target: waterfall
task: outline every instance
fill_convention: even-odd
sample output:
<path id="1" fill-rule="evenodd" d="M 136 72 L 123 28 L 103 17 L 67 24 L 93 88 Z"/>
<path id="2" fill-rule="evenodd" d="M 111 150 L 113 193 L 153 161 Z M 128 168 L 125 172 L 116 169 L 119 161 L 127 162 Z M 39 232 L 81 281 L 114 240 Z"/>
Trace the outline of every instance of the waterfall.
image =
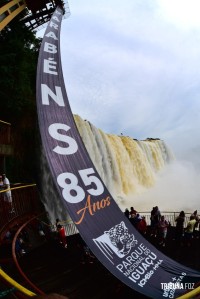
<path id="1" fill-rule="evenodd" d="M 107 134 L 97 128 L 87 120 L 83 120 L 80 116 L 74 114 L 74 117 L 78 130 L 93 163 L 107 188 L 120 207 L 122 203 L 126 202 L 126 198 L 131 195 L 132 196 L 140 194 L 143 190 L 154 186 L 156 182 L 156 174 L 170 162 L 174 159 L 173 154 L 172 153 L 163 140 L 158 139 L 148 138 L 145 140 L 139 141 L 128 136 L 120 136 L 112 134 Z M 63 204 L 60 199 L 50 174 L 46 160 L 42 151 L 40 158 L 41 186 L 42 200 L 52 222 L 57 218 L 65 220 L 69 219 L 69 215 L 65 209 Z"/>
<path id="2" fill-rule="evenodd" d="M 143 188 L 152 187 L 155 183 L 156 173 L 172 160 L 174 159 L 173 154 L 162 140 L 149 138 L 145 140 L 141 141 L 136 140 L 128 136 L 122 136 L 107 134 L 98 129 L 88 121 L 84 120 L 79 115 L 73 115 L 78 129 L 82 139 L 91 158 L 93 163 L 109 191 L 120 206 L 120 201 L 125 200 L 128 195 L 140 193 Z"/>

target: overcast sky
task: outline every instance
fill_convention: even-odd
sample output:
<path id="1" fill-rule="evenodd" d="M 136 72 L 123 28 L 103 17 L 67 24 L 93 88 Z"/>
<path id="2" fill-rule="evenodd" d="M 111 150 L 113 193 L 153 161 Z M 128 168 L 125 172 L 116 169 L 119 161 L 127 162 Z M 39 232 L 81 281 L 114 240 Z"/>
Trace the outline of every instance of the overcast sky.
<path id="1" fill-rule="evenodd" d="M 127 135 L 141 140 L 150 137 L 158 137 L 166 141 L 177 157 L 196 160 L 196 166 L 199 162 L 200 135 L 199 131 L 200 125 L 200 22 L 200 0 L 126 0 L 122 1 L 106 0 L 97 1 L 87 0 L 69 0 L 71 15 L 68 19 L 63 19 L 61 34 L 61 48 L 63 71 L 70 104 L 73 112 L 90 121 L 97 127 L 108 133 Z"/>

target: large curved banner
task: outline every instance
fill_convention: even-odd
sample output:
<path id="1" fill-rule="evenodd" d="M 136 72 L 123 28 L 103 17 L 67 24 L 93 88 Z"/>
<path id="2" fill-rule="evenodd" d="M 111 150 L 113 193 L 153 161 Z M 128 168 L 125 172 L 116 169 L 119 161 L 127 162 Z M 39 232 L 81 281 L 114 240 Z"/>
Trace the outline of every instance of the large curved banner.
<path id="1" fill-rule="evenodd" d="M 59 6 L 55 11 L 46 29 L 40 51 L 37 73 L 37 104 L 40 130 L 43 145 L 50 169 L 56 186 L 69 214 L 76 225 L 82 237 L 99 260 L 109 271 L 129 287 L 154 299 L 164 298 L 175 298 L 185 292 L 188 285 L 193 286 L 200 278 L 200 273 L 177 263 L 160 252 L 141 236 L 121 211 L 103 183 L 92 162 L 81 139 L 73 118 L 66 92 L 63 78 L 60 54 L 60 31 L 63 12 Z"/>

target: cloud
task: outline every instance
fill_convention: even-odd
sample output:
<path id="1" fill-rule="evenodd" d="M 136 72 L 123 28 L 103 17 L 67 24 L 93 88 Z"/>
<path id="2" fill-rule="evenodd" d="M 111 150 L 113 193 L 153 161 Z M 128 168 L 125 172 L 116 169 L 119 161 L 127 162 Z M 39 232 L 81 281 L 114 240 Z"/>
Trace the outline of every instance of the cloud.
<path id="1" fill-rule="evenodd" d="M 94 6 L 89 0 L 83 3 L 79 1 L 70 4 L 72 14 L 70 18 L 63 22 L 62 37 L 62 55 L 64 75 L 71 105 L 74 112 L 86 118 L 105 131 L 117 134 L 122 131 L 126 134 L 141 139 L 150 136 L 165 138 L 174 146 L 178 146 L 180 136 L 186 136 L 185 132 L 189 133 L 189 139 L 197 137 L 191 132 L 193 128 L 199 127 L 198 113 L 199 105 L 199 94 L 200 62 L 199 57 L 200 49 L 199 36 L 196 31 L 192 31 L 192 21 L 187 20 L 189 30 L 183 31 L 185 24 L 180 21 L 177 15 L 184 12 L 177 9 L 179 2 L 175 0 L 175 7 L 173 11 L 173 18 L 169 13 L 168 2 L 150 1 L 145 5 L 138 1 L 125 1 L 125 3 L 110 1 L 102 1 Z M 186 1 L 183 5 L 186 12 Z M 176 26 L 175 20 L 181 26 Z"/>
<path id="2" fill-rule="evenodd" d="M 184 0 L 174 0 L 173 3 L 173 7 L 172 9 L 172 4 L 170 1 L 164 0 L 162 1 L 157 1 L 158 5 L 158 11 L 160 14 L 161 18 L 165 18 L 167 21 L 172 23 L 179 28 L 183 30 L 189 30 L 193 28 L 198 28 L 199 30 L 200 25 L 199 12 L 200 8 L 200 4 L 198 0 L 190 0 L 192 1 Z"/>

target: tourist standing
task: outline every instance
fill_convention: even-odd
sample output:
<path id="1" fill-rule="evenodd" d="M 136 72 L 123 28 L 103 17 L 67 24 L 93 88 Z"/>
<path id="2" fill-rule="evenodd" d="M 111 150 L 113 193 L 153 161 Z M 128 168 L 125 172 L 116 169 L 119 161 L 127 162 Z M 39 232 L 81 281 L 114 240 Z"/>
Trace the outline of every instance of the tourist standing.
<path id="1" fill-rule="evenodd" d="M 175 239 L 179 241 L 181 240 L 184 234 L 184 228 L 185 216 L 185 212 L 183 211 L 181 211 L 179 215 L 175 220 L 176 224 L 175 233 Z"/>
<path id="2" fill-rule="evenodd" d="M 157 230 L 159 222 L 161 218 L 161 214 L 159 209 L 158 206 L 156 206 L 152 208 L 151 215 L 151 236 L 152 236 L 156 237 L 157 235 Z"/>
<path id="3" fill-rule="evenodd" d="M 134 218 L 136 216 L 137 212 L 134 208 L 135 207 L 131 207 L 130 210 L 130 218 Z"/>
<path id="4" fill-rule="evenodd" d="M 191 216 L 194 216 L 194 218 L 196 221 L 194 228 L 193 234 L 194 238 L 199 238 L 199 224 L 200 220 L 196 209 Z"/>
<path id="5" fill-rule="evenodd" d="M 57 228 L 60 242 L 63 246 L 65 248 L 67 248 L 67 244 L 65 230 L 63 226 L 59 224 L 58 224 Z"/>
<path id="6" fill-rule="evenodd" d="M 158 230 L 160 242 L 159 244 L 163 246 L 167 245 L 166 244 L 166 240 L 167 234 L 169 223 L 165 218 L 166 217 L 162 216 L 161 217 L 158 223 Z"/>
<path id="7" fill-rule="evenodd" d="M 142 216 L 142 218 L 139 222 L 137 226 L 138 231 L 143 235 L 145 235 L 147 230 L 147 224 L 145 216 Z"/>
<path id="8" fill-rule="evenodd" d="M 126 208 L 124 214 L 129 220 L 130 213 L 128 209 L 129 208 Z"/>
<path id="9" fill-rule="evenodd" d="M 187 245 L 187 246 L 191 246 L 191 239 L 193 238 L 193 234 L 196 222 L 196 220 L 194 216 L 192 215 L 191 214 L 190 219 L 185 230 L 185 237 Z"/>
<path id="10" fill-rule="evenodd" d="M 6 174 L 4 174 L 2 175 L 3 181 L 3 185 L 5 190 L 7 190 L 3 193 L 4 195 L 4 202 L 6 202 L 8 206 L 9 212 L 9 213 L 13 213 L 14 211 L 14 209 L 12 203 L 12 196 L 10 188 L 10 182 L 8 178 L 7 179 Z"/>

